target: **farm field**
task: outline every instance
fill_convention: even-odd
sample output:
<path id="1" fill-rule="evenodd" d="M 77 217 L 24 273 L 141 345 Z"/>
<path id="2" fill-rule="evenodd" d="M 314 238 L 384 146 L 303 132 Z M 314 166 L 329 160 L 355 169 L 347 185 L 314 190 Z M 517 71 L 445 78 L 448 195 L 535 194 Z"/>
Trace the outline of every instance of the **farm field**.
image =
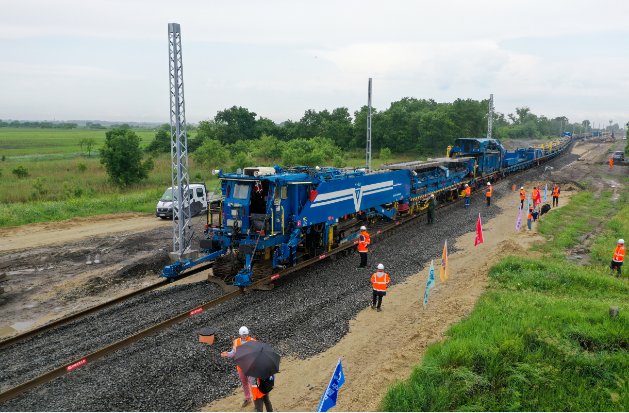
<path id="1" fill-rule="evenodd" d="M 0 128 L 0 155 L 15 161 L 30 160 L 33 156 L 44 159 L 79 156 L 82 154 L 79 142 L 86 138 L 92 138 L 96 141 L 93 150 L 102 145 L 105 140 L 105 130 L 71 129 L 4 128 Z M 142 145 L 147 145 L 153 140 L 155 133 L 152 129 L 133 129 L 134 132 L 142 138 Z M 82 153 L 88 154 L 85 146 Z"/>

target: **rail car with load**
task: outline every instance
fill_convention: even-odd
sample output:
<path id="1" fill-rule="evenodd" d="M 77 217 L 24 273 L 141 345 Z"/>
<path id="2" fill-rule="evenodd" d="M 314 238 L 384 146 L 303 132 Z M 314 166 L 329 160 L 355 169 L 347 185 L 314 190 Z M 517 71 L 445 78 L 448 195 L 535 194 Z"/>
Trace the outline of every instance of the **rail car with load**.
<path id="1" fill-rule="evenodd" d="M 200 242 L 201 258 L 187 260 L 165 267 L 162 276 L 172 279 L 187 269 L 212 260 L 214 276 L 240 287 L 245 287 L 258 280 L 268 277 L 281 269 L 320 255 L 346 242 L 353 242 L 359 231 L 360 226 L 403 217 L 426 208 L 431 194 L 441 202 L 452 201 L 461 196 L 464 183 L 478 188 L 519 170 L 536 166 L 560 154 L 570 144 L 570 138 L 564 138 L 545 145 L 508 152 L 496 139 L 457 139 L 449 149 L 447 157 L 382 165 L 379 170 L 295 167 L 252 167 L 232 173 L 214 171 L 221 180 L 221 201 L 219 207 L 209 211 L 205 233 L 207 238 Z"/>

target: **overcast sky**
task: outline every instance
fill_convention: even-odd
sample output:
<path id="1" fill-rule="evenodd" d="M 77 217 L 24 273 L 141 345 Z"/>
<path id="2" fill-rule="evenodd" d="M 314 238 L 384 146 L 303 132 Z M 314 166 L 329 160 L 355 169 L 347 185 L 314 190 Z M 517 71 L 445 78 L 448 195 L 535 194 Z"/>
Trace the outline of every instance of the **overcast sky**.
<path id="1" fill-rule="evenodd" d="M 629 121 L 629 2 L 597 0 L 457 1 L 165 1 L 19 1 L 3 1 L 0 17 L 0 119 L 40 120 L 69 119 L 163 122 L 169 121 L 168 22 L 181 23 L 187 121 L 192 122 L 213 118 L 218 111 L 236 104 L 277 122 L 300 119 L 306 109 L 323 110 L 346 106 L 352 113 L 366 103 L 368 78 L 373 77 L 373 106 L 381 110 L 405 96 L 447 102 L 460 98 L 485 99 L 493 92 L 496 110 L 506 114 L 521 106 L 530 106 L 533 113 L 550 117 L 567 116 L 571 122 L 588 119 L 596 123 L 612 119 L 622 125 Z"/>

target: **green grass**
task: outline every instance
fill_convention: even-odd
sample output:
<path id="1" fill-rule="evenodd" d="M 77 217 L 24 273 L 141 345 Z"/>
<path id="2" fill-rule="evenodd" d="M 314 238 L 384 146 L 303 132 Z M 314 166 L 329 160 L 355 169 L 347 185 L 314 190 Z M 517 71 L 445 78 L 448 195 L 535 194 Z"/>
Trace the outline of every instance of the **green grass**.
<path id="1" fill-rule="evenodd" d="M 14 157 L 20 157 L 36 155 L 41 157 L 61 154 L 78 156 L 82 153 L 87 154 L 87 150 L 84 145 L 82 151 L 79 142 L 85 138 L 93 138 L 96 142 L 92 149 L 92 156 L 104 142 L 106 130 L 71 129 L 71 130 L 58 129 L 0 128 L 0 156 L 4 155 L 10 160 Z M 155 133 L 152 129 L 133 129 L 134 132 L 142 138 L 142 145 L 146 146 L 154 139 Z M 15 160 L 24 160 L 18 158 Z"/>
<path id="2" fill-rule="evenodd" d="M 385 411 L 624 411 L 629 408 L 629 319 L 629 283 L 623 278 L 612 277 L 608 267 L 610 258 L 592 260 L 591 264 L 580 266 L 566 261 L 563 249 L 581 243 L 577 238 L 591 230 L 603 220 L 603 231 L 598 234 L 592 246 L 593 259 L 598 257 L 597 251 L 613 253 L 616 239 L 629 231 L 629 206 L 621 210 L 610 202 L 607 193 L 598 200 L 589 192 L 582 192 L 572 197 L 570 204 L 552 212 L 540 222 L 540 230 L 549 237 L 548 246 L 540 248 L 552 255 L 543 258 L 507 257 L 489 269 L 490 290 L 483 294 L 470 316 L 447 331 L 448 339 L 427 349 L 421 365 L 414 368 L 409 380 L 391 385 L 380 406 Z M 620 318 L 609 318 L 608 311 L 611 305 L 620 307 Z"/>
<path id="3" fill-rule="evenodd" d="M 157 201 L 164 191 L 160 187 L 136 193 L 102 195 L 97 197 L 81 197 L 63 201 L 20 203 L 0 205 L 0 227 L 23 225 L 31 223 L 62 220 L 71 218 L 122 212 L 141 212 L 154 213 Z"/>

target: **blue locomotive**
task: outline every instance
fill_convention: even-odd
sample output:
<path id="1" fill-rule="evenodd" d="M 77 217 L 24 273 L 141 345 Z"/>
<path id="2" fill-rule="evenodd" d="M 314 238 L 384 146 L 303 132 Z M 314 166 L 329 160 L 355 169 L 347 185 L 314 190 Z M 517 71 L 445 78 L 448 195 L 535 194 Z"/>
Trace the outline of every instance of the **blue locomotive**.
<path id="1" fill-rule="evenodd" d="M 379 170 L 295 167 L 252 167 L 232 173 L 216 172 L 221 181 L 221 201 L 219 207 L 209 211 L 205 233 L 207 238 L 200 243 L 202 257 L 179 262 L 164 268 L 163 276 L 172 279 L 188 268 L 213 259 L 213 275 L 242 288 L 273 274 L 281 269 L 320 255 L 345 242 L 350 242 L 358 234 L 360 226 L 372 224 L 381 220 L 391 220 L 413 214 L 427 207 L 428 198 L 434 194 L 442 203 L 462 196 L 463 183 L 477 188 L 517 170 L 534 166 L 559 154 L 568 146 L 569 138 L 534 148 L 519 149 L 509 153 L 496 139 L 457 139 L 448 152 L 448 157 L 381 165 Z"/>

